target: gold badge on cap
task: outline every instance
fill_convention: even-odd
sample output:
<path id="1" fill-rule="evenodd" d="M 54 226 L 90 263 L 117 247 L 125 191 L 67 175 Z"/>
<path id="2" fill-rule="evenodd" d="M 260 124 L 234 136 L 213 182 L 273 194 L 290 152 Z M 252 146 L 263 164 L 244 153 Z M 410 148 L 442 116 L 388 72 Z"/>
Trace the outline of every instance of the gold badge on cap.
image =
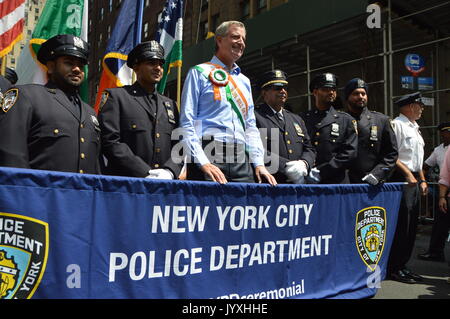
<path id="1" fill-rule="evenodd" d="M 1 101 L 2 109 L 4 113 L 8 112 L 10 110 L 17 100 L 18 94 L 18 89 L 14 88 L 15 89 L 11 89 L 6 92 L 5 93 Z"/>
<path id="2" fill-rule="evenodd" d="M 83 40 L 77 37 L 75 37 L 73 38 L 74 42 L 74 46 L 77 47 L 84 49 L 84 44 Z"/>

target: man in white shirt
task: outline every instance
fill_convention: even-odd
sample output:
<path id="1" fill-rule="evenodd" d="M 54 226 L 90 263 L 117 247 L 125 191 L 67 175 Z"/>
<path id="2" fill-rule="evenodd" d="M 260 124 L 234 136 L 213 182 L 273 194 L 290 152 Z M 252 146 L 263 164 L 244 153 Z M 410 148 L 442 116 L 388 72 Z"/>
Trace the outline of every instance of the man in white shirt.
<path id="1" fill-rule="evenodd" d="M 396 230 L 390 253 L 388 264 L 388 276 L 393 280 L 411 284 L 423 280 L 421 276 L 414 273 L 405 267 L 411 256 L 415 242 L 419 210 L 419 194 L 426 195 L 428 187 L 422 169 L 424 154 L 424 141 L 419 130 L 419 126 L 416 121 L 420 119 L 422 114 L 424 105 L 422 102 L 420 92 L 415 93 L 403 96 L 394 103 L 399 109 L 400 114 L 392 122 L 397 141 L 399 158 L 396 163 L 396 167 L 392 176 L 391 182 L 407 182 L 404 188 L 399 210 Z"/>
<path id="2" fill-rule="evenodd" d="M 436 210 L 428 251 L 418 255 L 418 259 L 429 261 L 445 261 L 444 251 L 445 243 L 447 237 L 450 224 L 450 214 L 445 213 L 438 209 Z M 442 143 L 435 148 L 424 164 L 424 175 L 429 168 L 438 167 L 440 173 L 444 160 L 446 151 L 448 150 L 450 142 L 450 122 L 445 122 L 440 124 L 437 128 L 440 133 Z M 437 176 L 436 183 L 439 179 L 439 176 Z"/>

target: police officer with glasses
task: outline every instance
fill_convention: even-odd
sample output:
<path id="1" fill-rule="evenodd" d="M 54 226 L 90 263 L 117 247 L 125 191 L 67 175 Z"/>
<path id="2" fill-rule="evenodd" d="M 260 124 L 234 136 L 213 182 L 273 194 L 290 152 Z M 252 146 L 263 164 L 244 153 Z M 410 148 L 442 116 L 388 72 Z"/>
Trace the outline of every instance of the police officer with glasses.
<path id="1" fill-rule="evenodd" d="M 316 155 L 315 151 L 311 144 L 303 119 L 285 108 L 288 96 L 288 83 L 286 73 L 280 70 L 267 71 L 262 75 L 261 88 L 261 93 L 264 103 L 255 107 L 256 124 L 260 131 L 262 140 L 266 150 L 266 158 L 265 162 L 271 164 L 266 164 L 268 168 L 274 175 L 278 183 L 287 183 L 300 184 L 304 183 L 304 179 L 314 164 Z"/>

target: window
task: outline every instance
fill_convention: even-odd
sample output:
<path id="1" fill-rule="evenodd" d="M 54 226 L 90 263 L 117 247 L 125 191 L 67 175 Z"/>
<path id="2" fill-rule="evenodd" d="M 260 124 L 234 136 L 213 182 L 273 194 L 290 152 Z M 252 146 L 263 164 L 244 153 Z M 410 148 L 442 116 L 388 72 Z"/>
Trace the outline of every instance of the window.
<path id="1" fill-rule="evenodd" d="M 242 20 L 245 20 L 249 18 L 250 16 L 250 2 L 249 0 L 245 0 L 241 2 L 241 10 Z"/>
<path id="2" fill-rule="evenodd" d="M 208 31 L 208 21 L 206 20 L 200 23 L 200 38 L 201 40 L 206 39 Z"/>
<path id="3" fill-rule="evenodd" d="M 257 3 L 257 12 L 260 13 L 265 12 L 267 9 L 267 0 L 258 0 Z"/>
<path id="4" fill-rule="evenodd" d="M 147 39 L 149 35 L 148 28 L 148 23 L 147 21 L 144 25 L 144 39 Z"/>

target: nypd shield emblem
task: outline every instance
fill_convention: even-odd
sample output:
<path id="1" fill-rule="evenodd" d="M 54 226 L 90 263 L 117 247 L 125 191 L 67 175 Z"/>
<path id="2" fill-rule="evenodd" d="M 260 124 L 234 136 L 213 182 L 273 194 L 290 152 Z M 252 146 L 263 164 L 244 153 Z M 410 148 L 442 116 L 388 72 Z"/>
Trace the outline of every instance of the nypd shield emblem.
<path id="1" fill-rule="evenodd" d="M 27 299 L 31 298 L 38 287 L 40 283 L 46 267 L 49 241 L 48 224 L 39 220 L 25 216 L 0 212 L 0 299 Z"/>
<path id="2" fill-rule="evenodd" d="M 10 89 L 4 94 L 2 99 L 1 104 L 3 112 L 8 112 L 10 108 L 14 105 L 17 99 L 18 95 L 18 89 Z"/>
<path id="3" fill-rule="evenodd" d="M 386 235 L 386 210 L 381 207 L 369 207 L 361 210 L 357 213 L 356 218 L 355 236 L 356 246 L 360 256 L 364 263 L 373 271 L 375 270 L 378 263 L 381 258 L 383 252 Z"/>

